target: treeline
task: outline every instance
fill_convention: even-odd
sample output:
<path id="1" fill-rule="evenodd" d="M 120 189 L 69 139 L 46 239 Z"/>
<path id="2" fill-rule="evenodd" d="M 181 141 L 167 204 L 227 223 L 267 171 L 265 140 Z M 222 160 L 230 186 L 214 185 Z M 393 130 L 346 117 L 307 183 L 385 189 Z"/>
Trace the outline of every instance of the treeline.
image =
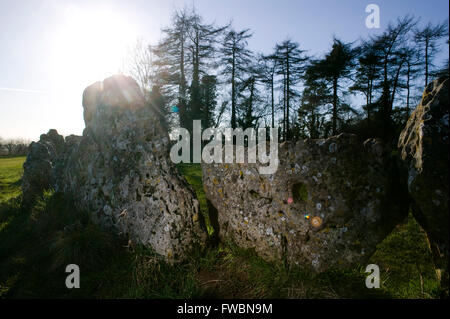
<path id="1" fill-rule="evenodd" d="M 30 143 L 30 141 L 23 139 L 2 139 L 0 136 L 0 156 L 22 156 L 27 155 L 28 149 L 28 147 Z"/>
<path id="2" fill-rule="evenodd" d="M 138 81 L 150 103 L 165 116 L 170 127 L 182 126 L 192 131 L 192 120 L 201 118 L 203 127 L 215 127 L 224 126 L 236 128 L 279 126 L 280 140 L 290 140 L 308 137 L 319 138 L 337 134 L 344 131 L 357 133 L 366 136 L 378 136 L 390 141 L 407 119 L 412 109 L 417 105 L 424 87 L 436 76 L 449 74 L 448 59 L 444 65 L 434 66 L 434 59 L 444 42 L 448 43 L 448 20 L 437 24 L 429 23 L 420 28 L 419 19 L 407 16 L 389 24 L 384 33 L 350 43 L 334 38 L 328 51 L 321 57 L 308 56 L 305 49 L 298 42 L 288 39 L 275 44 L 271 53 L 255 53 L 248 48 L 248 40 L 253 36 L 249 29 L 235 30 L 231 24 L 220 26 L 206 23 L 200 15 L 192 10 L 174 11 L 170 27 L 162 29 L 162 40 L 154 45 L 146 45 L 141 41 L 136 44 L 129 62 L 129 72 Z M 364 101 L 357 105 L 354 101 Z"/>

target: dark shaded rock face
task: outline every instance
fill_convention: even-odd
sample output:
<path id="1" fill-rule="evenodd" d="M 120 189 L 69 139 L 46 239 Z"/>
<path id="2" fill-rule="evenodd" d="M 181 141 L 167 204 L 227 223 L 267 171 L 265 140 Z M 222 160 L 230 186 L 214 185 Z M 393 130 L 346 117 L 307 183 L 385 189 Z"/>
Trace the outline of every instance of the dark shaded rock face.
<path id="1" fill-rule="evenodd" d="M 448 171 L 449 159 L 449 113 L 448 78 L 440 78 L 429 84 L 425 90 L 420 103 L 411 115 L 405 128 L 401 133 L 398 145 L 402 152 L 402 156 L 408 168 L 408 188 L 413 201 L 412 205 L 414 215 L 418 221 L 427 233 L 430 240 L 436 263 L 438 268 L 448 268 L 449 240 L 449 175 Z"/>
<path id="2" fill-rule="evenodd" d="M 53 160 L 51 173 L 54 177 L 53 187 L 57 190 L 71 195 L 78 207 L 91 213 L 93 219 L 105 228 L 110 229 L 129 237 L 134 242 L 150 245 L 155 251 L 170 260 L 182 260 L 195 243 L 202 244 L 206 241 L 206 233 L 201 225 L 198 202 L 193 191 L 171 162 L 169 156 L 169 138 L 158 115 L 150 106 L 146 105 L 136 83 L 131 78 L 123 76 L 115 76 L 105 80 L 100 84 L 96 83 L 84 90 L 83 101 L 86 127 L 82 136 L 68 136 L 65 141 L 65 153 Z M 35 158 L 29 158 L 26 162 L 33 162 Z M 49 177 L 48 168 L 44 174 Z"/>
<path id="3" fill-rule="evenodd" d="M 54 183 L 52 171 L 56 159 L 64 152 L 65 144 L 63 136 L 59 135 L 56 130 L 52 129 L 46 134 L 41 134 L 39 142 L 32 142 L 29 147 L 26 161 L 24 164 L 24 172 L 22 180 L 23 198 L 24 203 L 31 204 L 33 203 L 37 196 L 41 195 L 43 191 L 51 188 Z"/>
<path id="4" fill-rule="evenodd" d="M 387 236 L 396 224 L 406 217 L 409 205 L 406 182 L 396 175 L 395 162 L 380 141 L 372 139 L 363 143 L 354 135 L 342 134 L 328 139 L 310 140 L 281 144 L 279 148 L 279 165 L 276 174 L 260 175 L 257 168 L 262 164 L 202 164 L 204 186 L 207 198 L 216 210 L 219 238 L 232 240 L 242 247 L 255 248 L 256 252 L 267 260 L 282 260 L 321 271 L 331 267 L 347 266 L 366 262 L 375 249 L 377 244 Z"/>

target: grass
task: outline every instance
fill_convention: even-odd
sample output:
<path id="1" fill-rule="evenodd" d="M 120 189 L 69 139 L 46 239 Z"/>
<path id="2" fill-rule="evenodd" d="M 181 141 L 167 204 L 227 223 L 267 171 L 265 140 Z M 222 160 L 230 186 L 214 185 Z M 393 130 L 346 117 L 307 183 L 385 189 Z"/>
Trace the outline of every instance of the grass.
<path id="1" fill-rule="evenodd" d="M 411 213 L 403 224 L 398 226 L 394 230 L 383 242 L 379 244 L 375 253 L 371 258 L 371 262 L 377 264 L 384 272 L 382 277 L 384 286 L 395 298 L 432 298 L 439 295 L 439 286 L 435 273 L 433 261 L 426 234 L 416 221 Z"/>
<path id="2" fill-rule="evenodd" d="M 11 159 L 0 159 L 0 185 L 11 185 L 3 188 L 0 203 L 0 298 L 435 298 L 440 295 L 425 234 L 411 215 L 380 244 L 370 261 L 379 265 L 381 270 L 381 289 L 366 289 L 365 284 L 365 274 L 362 265 L 343 270 L 330 270 L 321 274 L 310 273 L 298 267 L 269 263 L 257 256 L 254 250 L 244 250 L 229 242 L 201 250 L 195 247 L 185 262 L 169 266 L 147 247 L 139 246 L 128 246 L 126 239 L 115 236 L 100 229 L 90 221 L 86 212 L 76 210 L 71 199 L 60 194 L 49 192 L 43 195 L 31 209 L 22 209 L 20 191 L 17 185 L 20 179 L 22 158 Z M 201 181 L 200 165 L 180 165 L 178 168 L 195 190 L 200 202 L 201 211 L 207 217 L 206 199 Z M 65 266 L 72 263 L 79 265 L 81 274 L 81 288 L 68 290 L 65 286 Z"/>
<path id="3" fill-rule="evenodd" d="M 196 193 L 200 206 L 200 210 L 205 219 L 205 223 L 207 227 L 208 233 L 210 236 L 214 231 L 210 223 L 205 193 L 203 189 L 201 165 L 199 164 L 186 164 L 182 163 L 177 165 L 179 172 L 185 177 L 187 181 L 193 188 Z"/>

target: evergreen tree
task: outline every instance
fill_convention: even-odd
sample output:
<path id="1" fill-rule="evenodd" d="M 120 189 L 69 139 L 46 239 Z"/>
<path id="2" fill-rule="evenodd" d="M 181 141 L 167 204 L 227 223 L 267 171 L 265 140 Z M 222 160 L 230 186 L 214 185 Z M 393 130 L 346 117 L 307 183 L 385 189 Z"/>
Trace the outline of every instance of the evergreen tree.
<path id="1" fill-rule="evenodd" d="M 374 52 L 373 48 L 370 44 L 364 43 L 359 49 L 360 53 L 358 60 L 353 85 L 348 89 L 352 92 L 360 92 L 366 97 L 366 103 L 363 107 L 366 112 L 368 121 L 370 121 L 374 106 L 373 100 L 376 88 L 376 80 L 379 78 L 381 69 L 381 62 L 379 56 Z"/>
<path id="2" fill-rule="evenodd" d="M 205 127 L 212 127 L 216 125 L 215 116 L 215 112 L 217 105 L 217 80 L 216 76 L 212 75 L 204 75 L 202 78 L 200 88 L 201 102 L 201 106 L 200 110 L 202 114 L 202 122 Z"/>
<path id="3" fill-rule="evenodd" d="M 190 18 L 190 26 L 188 30 L 188 34 L 190 41 L 189 50 L 190 50 L 192 66 L 192 79 L 190 87 L 190 116 L 191 120 L 198 119 L 202 119 L 200 84 L 200 78 L 202 74 L 207 74 L 209 66 L 214 63 L 213 59 L 216 51 L 216 45 L 218 41 L 218 36 L 229 26 L 220 27 L 216 27 L 212 24 L 205 24 L 201 16 L 200 16 L 194 11 Z"/>
<path id="4" fill-rule="evenodd" d="M 273 56 L 276 61 L 278 68 L 278 74 L 283 76 L 282 84 L 283 90 L 283 140 L 290 140 L 289 118 L 292 99 L 300 95 L 296 86 L 298 84 L 305 69 L 305 64 L 308 59 L 304 54 L 305 51 L 299 48 L 299 44 L 289 39 L 279 44 L 276 45 Z"/>
<path id="5" fill-rule="evenodd" d="M 271 115 L 271 127 L 275 127 L 275 92 L 274 94 L 275 86 L 275 78 L 277 70 L 277 64 L 275 56 L 271 55 L 266 56 L 262 55 L 259 59 L 261 78 L 261 80 L 266 86 L 270 91 L 270 97 L 271 103 L 270 101 Z"/>
<path id="6" fill-rule="evenodd" d="M 411 111 L 411 106 L 410 108 L 411 100 L 411 92 L 414 87 L 414 83 L 418 76 L 420 71 L 420 60 L 419 56 L 420 54 L 417 49 L 413 47 L 409 47 L 404 49 L 406 67 L 404 71 L 403 70 L 403 75 L 406 79 L 404 88 L 406 91 L 406 95 L 405 118 L 405 124 L 408 119 L 410 115 Z"/>
<path id="7" fill-rule="evenodd" d="M 237 89 L 238 83 L 243 80 L 243 74 L 250 63 L 252 55 L 250 50 L 247 49 L 247 41 L 251 36 L 248 29 L 245 29 L 240 31 L 230 30 L 225 36 L 220 50 L 221 54 L 221 63 L 223 66 L 222 74 L 227 78 L 226 82 L 231 85 L 231 127 L 236 129 L 237 118 L 236 120 Z"/>
<path id="8" fill-rule="evenodd" d="M 416 20 L 412 17 L 407 16 L 398 19 L 396 24 L 389 23 L 385 32 L 378 36 L 371 38 L 373 49 L 379 57 L 382 69 L 381 70 L 382 79 L 381 80 L 381 95 L 379 101 L 379 115 L 378 120 L 382 136 L 386 140 L 390 140 L 393 136 L 392 117 L 391 119 L 393 105 L 395 96 L 395 91 L 394 87 L 400 73 L 401 68 L 404 62 L 402 55 L 403 46 L 407 41 L 410 30 L 415 26 Z"/>
<path id="9" fill-rule="evenodd" d="M 432 23 L 428 23 L 423 29 L 416 28 L 414 32 L 414 38 L 416 42 L 420 47 L 421 51 L 423 54 L 423 59 L 425 82 L 425 88 L 429 82 L 430 70 L 433 66 L 433 59 L 439 47 L 438 41 L 442 38 L 448 35 L 448 20 L 441 23 L 434 25 Z"/>
<path id="10" fill-rule="evenodd" d="M 238 87 L 239 93 L 238 95 L 240 99 L 239 107 L 237 109 L 238 117 L 237 122 L 240 127 L 245 130 L 247 128 L 258 128 L 258 121 L 262 116 L 263 111 L 260 107 L 261 98 L 259 90 L 257 87 L 259 80 L 259 76 L 257 68 L 250 68 L 248 73 L 248 77 L 243 80 Z"/>
<path id="11" fill-rule="evenodd" d="M 332 101 L 331 92 L 330 88 L 320 73 L 320 62 L 316 60 L 312 60 L 306 68 L 305 77 L 304 89 L 302 93 L 300 107 L 298 111 L 298 116 L 301 132 L 304 137 L 319 138 L 323 133 L 323 127 L 326 112 L 323 111 L 324 107 Z"/>
<path id="12" fill-rule="evenodd" d="M 172 17 L 172 26 L 162 29 L 163 38 L 160 43 L 154 47 L 153 51 L 157 58 L 155 63 L 159 69 L 159 73 L 164 83 L 166 91 L 173 103 L 177 103 L 179 120 L 180 127 L 188 128 L 192 125 L 190 122 L 189 113 L 190 113 L 187 94 L 187 59 L 188 31 L 190 27 L 190 17 L 187 10 L 175 11 Z"/>
<path id="13" fill-rule="evenodd" d="M 318 61 L 315 67 L 320 77 L 327 81 L 331 87 L 332 93 L 332 114 L 331 118 L 332 124 L 332 134 L 337 135 L 337 127 L 339 108 L 339 92 L 341 88 L 341 81 L 351 78 L 352 73 L 352 69 L 354 65 L 355 51 L 351 46 L 351 44 L 347 44 L 335 38 L 330 52 L 326 54 L 324 58 Z"/>

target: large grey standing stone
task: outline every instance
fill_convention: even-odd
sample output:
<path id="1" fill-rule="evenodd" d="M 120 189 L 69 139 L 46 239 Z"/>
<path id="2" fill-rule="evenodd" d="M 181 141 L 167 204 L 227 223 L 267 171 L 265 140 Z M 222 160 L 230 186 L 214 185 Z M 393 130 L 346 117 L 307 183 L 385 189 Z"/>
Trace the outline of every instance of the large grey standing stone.
<path id="1" fill-rule="evenodd" d="M 52 172 L 56 161 L 63 152 L 65 146 L 64 137 L 58 134 L 56 130 L 50 129 L 48 133 L 41 135 L 39 141 L 31 143 L 28 149 L 28 154 L 24 166 L 24 173 L 22 179 L 23 201 L 23 205 L 32 205 L 37 197 L 41 195 L 43 191 L 51 189 L 54 183 Z"/>
<path id="2" fill-rule="evenodd" d="M 252 248 L 266 260 L 277 261 L 283 260 L 319 271 L 334 267 L 347 266 L 366 262 L 377 246 L 407 214 L 409 205 L 405 181 L 398 175 L 395 162 L 388 151 L 379 140 L 370 139 L 363 143 L 354 135 L 342 134 L 328 139 L 308 140 L 284 143 L 279 146 L 279 166 L 276 173 L 269 175 L 258 174 L 259 163 L 231 164 L 202 164 L 203 180 L 206 196 L 217 216 L 216 225 L 221 240 L 232 240 L 241 247 Z"/>
<path id="3" fill-rule="evenodd" d="M 63 154 L 52 161 L 52 165 L 45 167 L 44 175 L 54 181 L 51 186 L 57 191 L 64 192 L 72 197 L 77 207 L 90 213 L 94 221 L 106 228 L 128 237 L 132 242 L 151 246 L 156 252 L 170 261 L 183 260 L 195 244 L 204 245 L 207 236 L 199 210 L 199 204 L 192 189 L 179 173 L 169 157 L 169 137 L 158 112 L 146 103 L 138 86 L 132 78 L 121 75 L 116 75 L 87 87 L 83 94 L 84 117 L 86 126 L 81 137 L 72 135 L 66 138 Z M 45 154 L 37 154 L 38 161 L 46 161 L 54 156 Z"/>
<path id="4" fill-rule="evenodd" d="M 403 159 L 408 168 L 408 188 L 412 198 L 413 215 L 428 234 L 435 262 L 439 276 L 444 269 L 443 279 L 448 290 L 449 227 L 449 173 L 448 169 L 449 161 L 449 112 L 448 77 L 437 79 L 429 84 L 424 91 L 421 102 L 413 112 L 400 136 L 398 144 L 401 150 Z"/>

